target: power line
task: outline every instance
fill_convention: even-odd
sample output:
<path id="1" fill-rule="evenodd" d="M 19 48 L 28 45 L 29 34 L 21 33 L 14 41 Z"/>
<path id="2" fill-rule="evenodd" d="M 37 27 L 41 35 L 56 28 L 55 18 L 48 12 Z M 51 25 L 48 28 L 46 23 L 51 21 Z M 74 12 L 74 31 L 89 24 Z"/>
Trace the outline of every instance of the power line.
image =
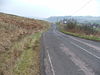
<path id="1" fill-rule="evenodd" d="M 74 18 L 72 16 L 84 8 L 93 0 L 90 0 L 88 1 L 81 7 L 72 14 L 73 15 L 67 18 L 68 19 Z"/>
<path id="2" fill-rule="evenodd" d="M 87 1 L 82 7 L 81 7 L 72 14 L 73 16 L 75 14 L 87 6 L 92 0 Z"/>

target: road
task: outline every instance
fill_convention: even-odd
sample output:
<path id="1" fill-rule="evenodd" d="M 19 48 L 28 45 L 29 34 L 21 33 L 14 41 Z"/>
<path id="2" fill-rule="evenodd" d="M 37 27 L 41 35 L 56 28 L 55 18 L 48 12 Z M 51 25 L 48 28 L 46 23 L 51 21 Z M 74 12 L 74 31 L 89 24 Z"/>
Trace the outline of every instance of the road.
<path id="1" fill-rule="evenodd" d="M 48 75 L 100 75 L 100 42 L 97 42 L 83 39 L 64 34 L 60 32 L 56 29 L 56 25 L 53 24 L 49 30 L 43 34 L 42 39 L 42 45 L 43 49 L 42 47 L 44 54 L 44 64 L 45 74 Z"/>

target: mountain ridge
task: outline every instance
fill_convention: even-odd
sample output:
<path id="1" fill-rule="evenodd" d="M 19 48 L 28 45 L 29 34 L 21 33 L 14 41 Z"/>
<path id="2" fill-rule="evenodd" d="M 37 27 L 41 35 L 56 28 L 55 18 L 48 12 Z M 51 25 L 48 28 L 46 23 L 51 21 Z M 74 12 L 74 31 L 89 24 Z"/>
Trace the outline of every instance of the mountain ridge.
<path id="1" fill-rule="evenodd" d="M 77 20 L 79 22 L 83 22 L 81 23 L 86 22 L 99 23 L 100 25 L 100 16 L 52 16 L 50 17 L 49 17 L 45 20 L 52 22 L 56 22 L 60 21 L 64 19 L 68 19 L 72 18 Z"/>

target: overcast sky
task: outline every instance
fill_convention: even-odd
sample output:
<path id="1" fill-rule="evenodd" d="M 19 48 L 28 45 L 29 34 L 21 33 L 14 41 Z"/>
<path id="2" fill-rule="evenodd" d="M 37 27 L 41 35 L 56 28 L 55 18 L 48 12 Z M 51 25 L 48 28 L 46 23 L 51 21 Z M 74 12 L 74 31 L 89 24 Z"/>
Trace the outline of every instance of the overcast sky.
<path id="1" fill-rule="evenodd" d="M 71 16 L 69 15 L 78 16 L 100 16 L 100 0 L 0 0 L 0 12 L 3 12 L 17 15 L 29 17 L 38 17 L 43 18 L 51 16 Z"/>

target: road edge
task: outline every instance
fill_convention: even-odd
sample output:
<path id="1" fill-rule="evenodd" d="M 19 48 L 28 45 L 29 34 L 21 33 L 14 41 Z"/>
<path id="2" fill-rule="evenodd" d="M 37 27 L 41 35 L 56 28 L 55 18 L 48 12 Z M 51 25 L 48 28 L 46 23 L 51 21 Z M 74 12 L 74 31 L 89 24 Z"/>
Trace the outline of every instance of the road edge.
<path id="1" fill-rule="evenodd" d="M 43 43 L 44 39 L 43 40 L 44 33 L 42 33 L 40 40 L 40 75 L 46 75 L 44 62 L 45 54 L 45 48 Z"/>

